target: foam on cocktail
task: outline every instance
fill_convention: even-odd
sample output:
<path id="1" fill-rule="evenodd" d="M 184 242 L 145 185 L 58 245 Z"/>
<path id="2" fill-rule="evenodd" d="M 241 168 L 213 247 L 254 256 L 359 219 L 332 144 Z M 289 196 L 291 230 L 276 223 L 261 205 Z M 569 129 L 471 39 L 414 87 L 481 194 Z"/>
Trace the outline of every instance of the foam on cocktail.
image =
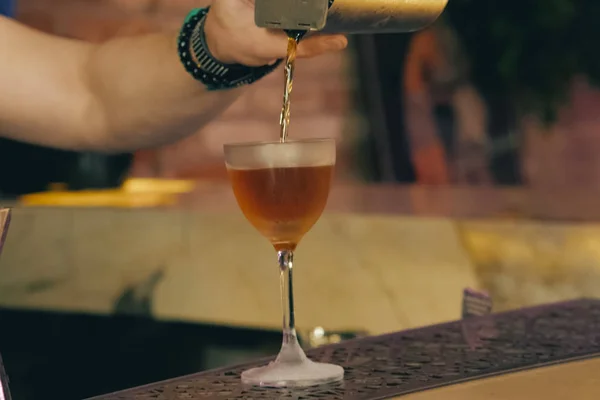
<path id="1" fill-rule="evenodd" d="M 335 142 L 331 140 L 326 140 L 314 139 L 316 140 L 288 141 L 284 143 L 276 142 L 267 142 L 233 145 L 229 145 L 225 146 L 225 157 L 227 167 L 231 169 L 253 169 L 276 168 L 314 167 L 335 165 L 336 157 L 335 146 Z"/>

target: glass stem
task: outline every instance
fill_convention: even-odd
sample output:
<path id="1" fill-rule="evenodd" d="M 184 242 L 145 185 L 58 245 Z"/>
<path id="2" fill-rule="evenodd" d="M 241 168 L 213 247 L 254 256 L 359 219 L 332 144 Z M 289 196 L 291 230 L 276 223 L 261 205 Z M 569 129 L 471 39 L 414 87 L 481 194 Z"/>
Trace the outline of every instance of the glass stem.
<path id="1" fill-rule="evenodd" d="M 289 250 L 282 250 L 278 252 L 278 263 L 280 271 L 280 280 L 281 296 L 283 315 L 283 339 L 281 351 L 277 359 L 279 362 L 302 362 L 306 360 L 306 357 L 298 342 L 295 326 L 294 304 L 293 291 L 293 251 Z"/>

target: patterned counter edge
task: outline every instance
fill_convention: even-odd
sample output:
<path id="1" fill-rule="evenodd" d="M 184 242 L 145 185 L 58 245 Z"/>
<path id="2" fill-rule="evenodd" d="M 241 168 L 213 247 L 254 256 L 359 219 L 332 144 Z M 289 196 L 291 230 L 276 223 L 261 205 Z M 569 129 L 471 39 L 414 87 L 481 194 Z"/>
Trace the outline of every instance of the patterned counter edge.
<path id="1" fill-rule="evenodd" d="M 242 365 L 204 372 L 94 398 L 89 400 L 158 400 L 220 398 L 233 399 L 336 399 L 369 400 L 390 398 L 414 392 L 505 373 L 600 355 L 600 300 L 584 299 L 523 309 L 373 337 L 352 340 L 315 349 L 307 352 L 312 359 L 340 364 L 345 368 L 346 374 L 344 383 L 300 389 L 274 389 L 243 386 L 239 376 L 244 369 L 265 363 L 270 360 L 261 360 Z"/>

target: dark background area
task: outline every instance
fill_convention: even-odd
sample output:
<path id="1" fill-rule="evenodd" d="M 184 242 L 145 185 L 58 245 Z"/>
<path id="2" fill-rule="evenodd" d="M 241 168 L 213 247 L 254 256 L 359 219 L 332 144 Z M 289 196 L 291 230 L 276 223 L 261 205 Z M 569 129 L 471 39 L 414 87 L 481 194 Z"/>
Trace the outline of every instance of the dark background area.
<path id="1" fill-rule="evenodd" d="M 150 319 L 121 316 L 108 317 L 8 310 L 0 308 L 0 349 L 10 381 L 11 394 L 14 400 L 36 400 L 45 399 L 78 400 L 166 379 L 276 354 L 280 346 L 282 335 L 278 332 L 262 331 L 180 323 L 158 322 Z"/>
<path id="2" fill-rule="evenodd" d="M 0 170 L 5 171 L 0 177 L 0 195 L 4 198 L 13 198 L 22 194 L 46 191 L 51 183 L 64 183 L 71 190 L 89 189 L 98 189 L 118 187 L 125 177 L 133 159 L 133 155 L 129 154 L 112 155 L 66 151 L 28 144 L 0 138 Z"/>
<path id="3" fill-rule="evenodd" d="M 411 34 L 380 34 L 376 35 L 361 35 L 353 38 L 352 43 L 357 53 L 358 90 L 354 94 L 354 107 L 367 116 L 369 126 L 364 146 L 358 146 L 356 156 L 360 163 L 363 175 L 369 181 L 380 182 L 415 183 L 415 174 L 410 156 L 411 151 L 406 132 L 403 108 L 403 79 L 404 67 Z M 504 144 L 510 143 L 516 130 L 516 119 L 511 102 L 504 95 L 488 90 L 482 94 L 489 109 L 488 132 L 493 151 L 489 161 L 489 167 L 495 183 L 502 185 L 517 185 L 522 183 L 518 146 Z M 453 120 L 453 110 L 444 108 L 435 110 L 439 122 L 444 119 Z M 448 140 L 452 138 L 442 138 Z"/>

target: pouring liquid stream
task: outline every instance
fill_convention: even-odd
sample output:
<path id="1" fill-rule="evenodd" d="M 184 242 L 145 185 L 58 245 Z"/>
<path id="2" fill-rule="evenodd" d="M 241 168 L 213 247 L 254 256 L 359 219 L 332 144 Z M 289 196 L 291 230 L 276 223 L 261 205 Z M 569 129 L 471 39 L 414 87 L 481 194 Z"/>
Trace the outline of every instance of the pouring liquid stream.
<path id="1" fill-rule="evenodd" d="M 287 140 L 290 121 L 290 116 L 291 94 L 293 87 L 293 79 L 297 47 L 300 37 L 298 34 L 289 34 L 288 37 L 287 54 L 285 62 L 284 74 L 285 76 L 285 82 L 283 98 L 283 104 L 280 116 L 280 142 L 283 143 Z"/>

